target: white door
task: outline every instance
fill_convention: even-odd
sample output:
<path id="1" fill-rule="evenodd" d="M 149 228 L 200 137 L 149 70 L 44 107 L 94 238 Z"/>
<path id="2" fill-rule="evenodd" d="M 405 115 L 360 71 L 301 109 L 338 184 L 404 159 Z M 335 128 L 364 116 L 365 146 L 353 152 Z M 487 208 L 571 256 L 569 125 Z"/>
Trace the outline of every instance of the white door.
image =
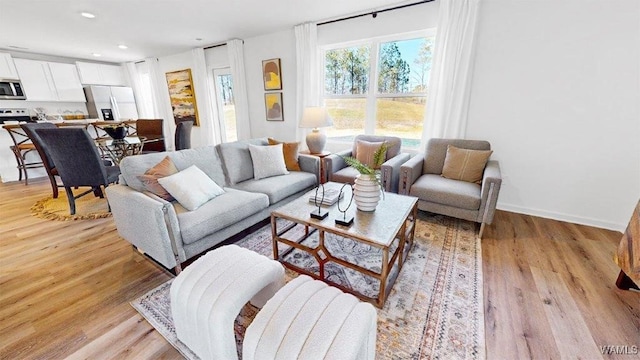
<path id="1" fill-rule="evenodd" d="M 222 142 L 230 142 L 238 140 L 236 121 L 234 96 L 233 89 L 233 79 L 229 68 L 224 68 L 222 69 L 214 69 L 213 72 L 215 86 L 219 124 L 221 131 L 221 136 Z"/>

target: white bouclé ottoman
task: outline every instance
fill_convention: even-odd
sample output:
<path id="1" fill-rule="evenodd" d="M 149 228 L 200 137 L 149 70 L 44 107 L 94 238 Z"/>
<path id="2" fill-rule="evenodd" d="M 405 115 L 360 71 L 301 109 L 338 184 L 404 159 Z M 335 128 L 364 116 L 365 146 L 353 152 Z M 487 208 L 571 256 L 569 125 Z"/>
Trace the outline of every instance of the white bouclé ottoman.
<path id="1" fill-rule="evenodd" d="M 301 275 L 284 286 L 260 311 L 247 329 L 243 344 L 243 360 L 276 359 L 374 359 L 377 325 L 377 313 L 372 304 L 361 302 L 354 296 L 343 292 L 320 281 L 315 280 L 305 275 Z"/>
<path id="2" fill-rule="evenodd" d="M 177 338 L 202 359 L 237 359 L 237 351 L 234 332 L 234 322 L 242 307 L 249 301 L 257 307 L 262 307 L 284 284 L 284 269 L 280 263 L 246 249 L 233 245 L 227 245 L 211 251 L 191 264 L 174 279 L 170 291 L 171 309 Z"/>

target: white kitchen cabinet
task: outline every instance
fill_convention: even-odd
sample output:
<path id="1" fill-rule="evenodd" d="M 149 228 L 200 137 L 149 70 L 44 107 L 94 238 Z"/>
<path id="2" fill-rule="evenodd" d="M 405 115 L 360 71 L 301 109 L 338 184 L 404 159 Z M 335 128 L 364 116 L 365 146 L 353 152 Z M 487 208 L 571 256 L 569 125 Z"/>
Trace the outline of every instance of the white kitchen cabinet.
<path id="1" fill-rule="evenodd" d="M 12 58 L 11 54 L 7 53 L 0 53 L 0 79 L 18 79 L 18 74 Z"/>
<path id="2" fill-rule="evenodd" d="M 81 84 L 92 85 L 126 85 L 124 75 L 121 66 L 117 65 L 110 65 L 94 63 L 76 62 L 77 67 L 80 75 Z"/>
<path id="3" fill-rule="evenodd" d="M 86 100 L 82 86 L 80 82 L 76 67 L 72 64 L 49 62 L 25 59 L 15 59 L 15 64 L 26 96 L 28 101 L 53 101 L 76 102 L 85 102 Z"/>
<path id="4" fill-rule="evenodd" d="M 14 61 L 26 96 L 28 101 L 57 101 L 58 99 L 57 93 L 53 83 L 50 70 L 47 62 L 24 59 L 15 59 Z"/>
<path id="5" fill-rule="evenodd" d="M 81 83 L 79 77 L 77 69 L 74 64 L 58 63 L 49 62 L 48 64 L 58 97 L 58 101 L 79 102 L 86 102 L 85 94 Z"/>

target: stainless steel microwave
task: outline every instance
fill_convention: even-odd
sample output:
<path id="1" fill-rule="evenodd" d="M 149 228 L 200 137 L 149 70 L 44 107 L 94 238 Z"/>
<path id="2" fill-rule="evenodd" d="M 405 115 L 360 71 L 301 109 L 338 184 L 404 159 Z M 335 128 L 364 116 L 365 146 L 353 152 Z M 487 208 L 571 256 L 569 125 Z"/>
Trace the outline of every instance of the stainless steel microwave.
<path id="1" fill-rule="evenodd" d="M 21 84 L 19 80 L 8 80 L 0 79 L 0 99 L 9 100 L 25 100 L 26 98 Z"/>

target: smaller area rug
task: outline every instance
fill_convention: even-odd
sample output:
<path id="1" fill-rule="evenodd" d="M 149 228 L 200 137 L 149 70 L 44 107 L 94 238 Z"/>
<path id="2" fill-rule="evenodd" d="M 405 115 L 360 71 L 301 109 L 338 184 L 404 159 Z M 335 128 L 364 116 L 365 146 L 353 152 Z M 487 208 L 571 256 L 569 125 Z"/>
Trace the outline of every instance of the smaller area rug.
<path id="1" fill-rule="evenodd" d="M 378 309 L 378 326 L 376 359 L 485 359 L 485 349 L 482 270 L 480 242 L 475 235 L 475 224 L 442 216 L 420 213 L 415 234 L 415 243 L 382 310 Z M 182 354 L 188 359 L 198 359 L 195 355 L 177 339 L 171 316 L 169 298 L 170 280 L 132 302 L 132 306 Z M 272 257 L 271 228 L 267 225 L 235 244 L 267 256 Z M 371 260 L 373 256 L 362 246 L 336 239 L 331 253 L 342 258 L 358 257 Z M 247 303 L 236 320 L 235 331 L 239 355 L 245 330 L 259 310 Z M 330 272 L 336 281 L 366 292 L 378 286 L 352 274 L 336 269 Z M 291 261 L 314 268 L 303 256 Z M 293 271 L 287 271 L 287 280 L 297 276 Z"/>
<path id="2" fill-rule="evenodd" d="M 75 200 L 76 210 L 76 215 L 70 215 L 69 201 L 63 189 L 56 200 L 50 196 L 40 200 L 31 207 L 31 214 L 39 218 L 62 221 L 80 220 L 104 218 L 112 216 L 108 208 L 108 204 L 106 198 L 99 198 L 90 193 L 80 198 Z"/>

